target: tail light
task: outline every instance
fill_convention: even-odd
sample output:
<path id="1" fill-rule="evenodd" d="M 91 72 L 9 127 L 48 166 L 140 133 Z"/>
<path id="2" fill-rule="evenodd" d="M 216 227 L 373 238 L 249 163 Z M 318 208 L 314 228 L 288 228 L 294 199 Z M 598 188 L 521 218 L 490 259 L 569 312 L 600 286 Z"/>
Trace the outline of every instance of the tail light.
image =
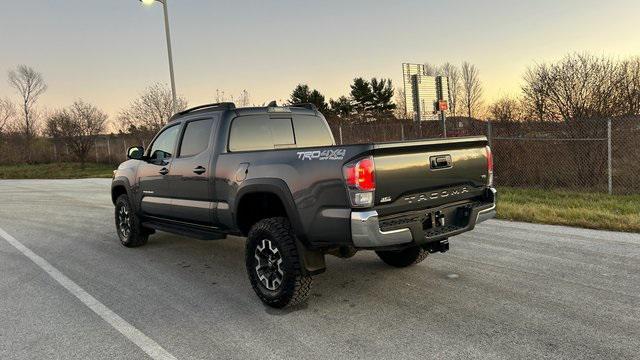
<path id="1" fill-rule="evenodd" d="M 493 155 L 490 147 L 486 145 L 487 165 L 487 183 L 488 187 L 493 185 L 493 174 L 494 166 Z"/>
<path id="2" fill-rule="evenodd" d="M 368 157 L 355 162 L 350 163 L 344 166 L 343 171 L 346 184 L 349 190 L 352 205 L 359 207 L 367 207 L 373 205 L 374 193 L 376 185 L 375 180 L 375 171 L 374 162 L 372 157 Z"/>

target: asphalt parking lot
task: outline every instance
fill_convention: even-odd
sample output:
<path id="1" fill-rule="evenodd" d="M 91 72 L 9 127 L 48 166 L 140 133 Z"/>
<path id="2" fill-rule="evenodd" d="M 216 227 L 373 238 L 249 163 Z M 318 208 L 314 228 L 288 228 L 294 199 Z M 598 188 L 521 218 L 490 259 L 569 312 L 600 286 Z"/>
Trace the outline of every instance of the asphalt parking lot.
<path id="1" fill-rule="evenodd" d="M 640 235 L 498 221 L 485 222 L 470 233 L 451 239 L 451 252 L 434 255 L 416 267 L 399 270 L 384 265 L 372 252 L 362 252 L 347 260 L 328 257 L 328 272 L 315 278 L 309 304 L 290 310 L 267 309 L 255 296 L 246 277 L 243 261 L 243 238 L 204 242 L 158 232 L 144 248 L 128 249 L 119 245 L 115 231 L 108 179 L 46 181 L 0 181 L 0 227 L 6 234 L 0 238 L 0 359 L 145 359 L 151 356 L 86 303 L 108 312 L 138 332 L 130 336 L 147 339 L 175 359 L 324 359 L 525 358 L 606 359 L 638 358 L 640 345 Z M 54 269 L 41 267 L 5 237 L 10 236 Z M 71 281 L 79 290 L 61 285 L 60 276 Z"/>

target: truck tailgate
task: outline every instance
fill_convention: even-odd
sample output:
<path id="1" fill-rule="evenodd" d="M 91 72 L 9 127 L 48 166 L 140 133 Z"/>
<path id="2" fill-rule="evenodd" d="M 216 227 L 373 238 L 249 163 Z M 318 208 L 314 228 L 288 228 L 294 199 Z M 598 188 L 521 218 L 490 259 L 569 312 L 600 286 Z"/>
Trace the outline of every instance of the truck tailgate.
<path id="1" fill-rule="evenodd" d="M 376 181 L 375 202 L 377 208 L 388 213 L 428 207 L 475 197 L 482 193 L 488 182 L 487 151 L 487 139 L 483 137 L 466 137 L 460 138 L 376 144 L 371 151 L 374 157 Z"/>

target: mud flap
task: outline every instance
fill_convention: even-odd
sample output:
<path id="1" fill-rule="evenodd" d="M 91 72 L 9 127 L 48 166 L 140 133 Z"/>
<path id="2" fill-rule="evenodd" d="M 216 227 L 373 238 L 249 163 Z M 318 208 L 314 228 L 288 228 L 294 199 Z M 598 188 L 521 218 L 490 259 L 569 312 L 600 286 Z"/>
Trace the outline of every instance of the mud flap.
<path id="1" fill-rule="evenodd" d="M 304 269 L 308 275 L 317 275 L 322 273 L 326 271 L 325 254 L 320 251 L 310 250 L 305 247 L 300 241 L 296 239 L 296 244 L 299 255 Z"/>

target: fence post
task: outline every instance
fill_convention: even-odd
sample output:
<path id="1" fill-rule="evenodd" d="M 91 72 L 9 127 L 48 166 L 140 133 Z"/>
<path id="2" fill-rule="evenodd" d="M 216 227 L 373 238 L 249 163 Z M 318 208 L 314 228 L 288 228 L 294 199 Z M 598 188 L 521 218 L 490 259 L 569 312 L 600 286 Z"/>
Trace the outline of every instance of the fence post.
<path id="1" fill-rule="evenodd" d="M 492 127 L 491 120 L 487 120 L 487 135 L 488 143 L 491 148 L 492 144 L 492 139 L 491 141 L 492 135 Z"/>
<path id="2" fill-rule="evenodd" d="M 344 144 L 343 143 L 343 138 L 342 127 L 343 126 L 339 125 L 339 133 L 340 145 Z"/>
<path id="3" fill-rule="evenodd" d="M 94 141 L 95 153 L 96 163 L 98 163 L 98 153 L 97 138 Z"/>
<path id="4" fill-rule="evenodd" d="M 55 142 L 53 142 L 53 150 L 54 158 L 54 162 L 57 162 L 58 160 L 57 155 L 57 151 Z"/>
<path id="5" fill-rule="evenodd" d="M 107 137 L 107 147 L 109 163 L 111 163 L 111 158 L 110 141 L 110 137 Z"/>
<path id="6" fill-rule="evenodd" d="M 403 141 L 405 140 L 404 127 L 402 123 L 400 124 L 401 126 L 401 140 Z"/>
<path id="7" fill-rule="evenodd" d="M 442 126 L 442 130 L 443 138 L 447 138 L 447 134 L 446 117 L 444 111 L 440 111 L 440 114 Z"/>
<path id="8" fill-rule="evenodd" d="M 612 123 L 611 119 L 607 119 L 607 144 L 608 152 L 607 150 L 608 170 L 608 192 L 610 195 L 613 193 L 612 170 Z"/>

